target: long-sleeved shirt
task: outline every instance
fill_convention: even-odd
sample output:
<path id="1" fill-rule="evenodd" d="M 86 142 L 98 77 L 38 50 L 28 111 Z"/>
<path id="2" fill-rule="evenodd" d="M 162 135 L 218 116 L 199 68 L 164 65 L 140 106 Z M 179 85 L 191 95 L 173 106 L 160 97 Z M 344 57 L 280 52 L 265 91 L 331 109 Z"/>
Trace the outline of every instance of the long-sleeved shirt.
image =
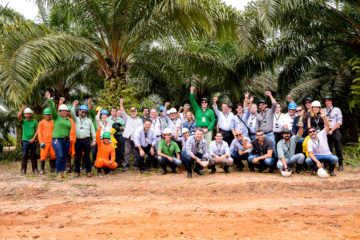
<path id="1" fill-rule="evenodd" d="M 234 116 L 235 115 L 231 112 L 230 112 L 227 114 L 226 114 L 223 112 L 218 110 L 217 106 L 213 106 L 213 109 L 218 119 L 218 122 L 219 128 L 223 130 L 224 131 L 231 131 L 232 129 L 232 120 Z"/>
<path id="2" fill-rule="evenodd" d="M 256 132 L 256 124 L 257 118 L 257 114 L 258 113 L 254 114 L 251 113 L 249 117 L 247 123 L 248 128 L 249 126 L 250 131 L 249 135 L 254 135 Z"/>
<path id="3" fill-rule="evenodd" d="M 279 161 L 282 158 L 289 158 L 295 155 L 296 146 L 297 142 L 301 139 L 301 136 L 297 135 L 296 136 L 292 136 L 290 139 L 290 143 L 288 145 L 285 141 L 285 139 L 280 140 L 277 145 L 277 151 Z"/>
<path id="4" fill-rule="evenodd" d="M 243 144 L 244 139 L 248 139 L 248 144 L 250 141 L 250 139 L 246 137 L 243 137 L 243 138 L 240 143 L 235 137 L 231 143 L 229 151 L 231 152 L 229 153 L 232 153 L 240 151 L 245 151 L 249 153 L 251 153 L 252 149 L 252 148 L 245 150 Z"/>
<path id="5" fill-rule="evenodd" d="M 100 122 L 99 117 L 96 116 L 97 125 L 100 126 L 101 126 L 101 133 L 100 138 L 102 139 L 103 134 L 106 132 L 107 132 L 111 133 L 112 125 L 108 122 L 106 120 L 105 125 L 101 120 Z M 110 142 L 112 142 L 111 140 L 110 138 Z"/>
<path id="6" fill-rule="evenodd" d="M 242 116 L 237 115 L 239 114 L 234 115 L 231 121 L 231 130 L 239 130 L 246 136 L 250 135 L 249 134 L 248 127 L 247 125 L 249 120 L 250 114 L 246 107 Z M 252 130 L 249 127 L 250 131 Z"/>
<path id="7" fill-rule="evenodd" d="M 108 160 L 109 158 L 110 156 L 113 163 L 115 160 L 115 148 L 111 145 L 113 144 L 105 144 L 100 138 L 100 136 L 101 132 L 99 128 L 96 133 L 96 141 L 98 148 L 97 156 L 96 159 L 100 159 L 100 158 Z"/>
<path id="8" fill-rule="evenodd" d="M 183 123 L 182 128 L 186 128 L 189 129 L 190 133 L 190 135 L 193 135 L 195 130 L 197 126 L 196 127 L 196 122 L 194 119 L 190 124 L 187 120 Z"/>
<path id="9" fill-rule="evenodd" d="M 125 120 L 122 118 L 117 116 L 115 119 L 111 116 L 109 116 L 106 120 L 109 124 L 110 122 L 111 128 L 113 124 L 116 123 L 120 123 L 120 124 L 124 129 L 125 127 Z M 123 133 L 123 131 L 119 130 L 121 131 L 119 131 L 114 135 L 122 135 Z"/>
<path id="10" fill-rule="evenodd" d="M 207 127 L 210 132 L 214 127 L 215 125 L 215 117 L 214 112 L 210 109 L 206 109 L 204 112 L 202 109 L 196 102 L 194 95 L 194 94 L 191 93 L 190 96 L 190 102 L 193 109 L 194 109 L 196 122 L 197 127 Z"/>
<path id="11" fill-rule="evenodd" d="M 181 140 L 182 140 L 182 151 L 185 152 L 186 152 L 186 143 L 189 138 L 187 139 L 186 140 L 183 136 Z"/>
<path id="12" fill-rule="evenodd" d="M 134 140 L 134 135 L 135 131 L 138 127 L 143 126 L 143 122 L 141 118 L 135 117 L 137 118 L 133 118 L 127 115 L 125 111 L 124 112 L 123 110 L 122 115 L 125 121 L 125 128 L 123 133 L 123 137 L 129 139 Z"/>
<path id="13" fill-rule="evenodd" d="M 273 120 L 277 105 L 275 102 L 273 105 L 272 103 L 271 109 L 266 109 L 265 112 L 257 114 L 256 130 L 257 129 L 264 131 L 264 134 L 273 130 Z"/>
<path id="14" fill-rule="evenodd" d="M 139 126 L 135 131 L 134 136 L 134 140 L 135 147 L 139 147 L 139 146 L 143 147 L 147 147 L 149 144 L 153 146 L 155 146 L 156 142 L 156 137 L 154 132 L 150 129 L 146 132 L 143 126 Z M 140 120 L 142 121 L 141 118 Z"/>
<path id="15" fill-rule="evenodd" d="M 40 121 L 39 125 L 38 126 L 38 135 L 39 143 L 51 143 L 52 141 L 52 137 L 54 125 L 54 123 L 52 120 L 48 120 L 50 121 L 43 119 L 45 120 Z"/>
<path id="16" fill-rule="evenodd" d="M 93 141 L 96 141 L 95 135 L 95 131 L 93 123 L 91 119 L 86 117 L 84 118 L 77 117 L 75 111 L 75 107 L 73 107 L 71 111 L 71 115 L 73 120 L 74 120 L 76 128 L 76 138 L 79 139 L 89 138 L 91 137 Z"/>
<path id="17" fill-rule="evenodd" d="M 213 153 L 214 154 L 218 156 L 221 156 L 227 154 L 229 157 L 230 155 L 229 147 L 226 141 L 221 141 L 221 143 L 219 143 L 215 140 L 211 142 L 209 148 L 209 154 L 211 157 Z"/>
<path id="18" fill-rule="evenodd" d="M 195 136 L 190 136 L 186 142 L 186 154 L 191 157 L 197 153 L 203 153 L 203 157 L 208 157 L 207 144 L 206 140 L 203 138 L 198 142 L 196 141 Z"/>
<path id="19" fill-rule="evenodd" d="M 180 127 L 180 129 L 178 133 L 179 138 L 181 135 L 182 137 L 181 128 L 181 120 L 182 119 L 178 118 L 174 120 L 175 119 L 171 119 L 166 115 L 165 114 L 165 118 L 168 128 L 170 128 L 172 133 L 172 136 L 174 136 L 176 131 L 177 127 Z"/>
<path id="20" fill-rule="evenodd" d="M 324 108 L 327 117 L 330 124 L 330 129 L 334 127 L 338 122 L 341 126 L 342 125 L 343 119 L 342 113 L 340 109 L 337 107 L 332 107 L 328 110 L 327 108 Z"/>
<path id="21" fill-rule="evenodd" d="M 275 112 L 273 122 L 273 131 L 276 133 L 280 133 L 282 132 L 284 127 L 285 121 L 284 122 L 285 115 L 282 113 L 276 114 Z"/>
<path id="22" fill-rule="evenodd" d="M 155 120 L 151 119 L 150 120 L 152 121 L 151 130 L 154 131 L 156 136 L 159 137 L 162 135 L 163 129 L 163 120 L 159 117 L 158 116 Z"/>
<path id="23" fill-rule="evenodd" d="M 54 122 L 54 128 L 52 136 L 54 138 L 62 138 L 69 137 L 71 128 L 71 123 L 70 119 L 61 117 L 57 112 L 57 111 L 53 102 L 53 100 L 49 99 L 48 102 L 49 107 L 50 107 L 52 118 Z"/>

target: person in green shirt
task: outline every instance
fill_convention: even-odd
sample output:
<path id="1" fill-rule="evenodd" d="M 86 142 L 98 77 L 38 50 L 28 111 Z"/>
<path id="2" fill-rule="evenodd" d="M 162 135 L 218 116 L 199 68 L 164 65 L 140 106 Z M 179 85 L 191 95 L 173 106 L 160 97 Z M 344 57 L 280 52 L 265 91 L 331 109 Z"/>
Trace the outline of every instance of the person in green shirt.
<path id="1" fill-rule="evenodd" d="M 52 145 L 54 150 L 56 154 L 56 170 L 58 174 L 58 179 L 66 178 L 64 174 L 66 166 L 66 158 L 69 151 L 70 145 L 70 138 L 69 138 L 71 127 L 71 121 L 68 117 L 68 107 L 63 103 L 59 108 L 59 114 L 57 111 L 54 103 L 49 92 L 46 93 L 47 102 L 50 108 L 53 121 L 54 121 L 54 126 L 52 138 Z"/>
<path id="2" fill-rule="evenodd" d="M 26 174 L 27 168 L 28 154 L 30 150 L 31 152 L 31 157 L 32 169 L 33 173 L 37 174 L 38 172 L 37 160 L 36 155 L 36 144 L 35 140 L 37 136 L 37 134 L 38 122 L 32 118 L 33 111 L 25 105 L 24 104 L 20 110 L 17 116 L 18 121 L 21 123 L 22 128 L 23 132 L 22 143 L 22 157 L 21 170 L 21 174 Z M 24 114 L 24 118 L 23 120 L 23 116 Z"/>
<path id="3" fill-rule="evenodd" d="M 204 137 L 207 142 L 208 147 L 210 146 L 209 145 L 212 140 L 212 131 L 215 125 L 215 115 L 213 111 L 214 110 L 208 109 L 208 99 L 206 98 L 202 98 L 201 103 L 201 107 L 197 104 L 194 95 L 195 86 L 191 86 L 190 91 L 190 101 L 191 105 L 195 112 L 196 126 L 202 128 L 204 132 Z"/>
<path id="4" fill-rule="evenodd" d="M 158 153 L 158 159 L 159 163 L 163 170 L 162 175 L 165 175 L 167 172 L 167 167 L 169 164 L 171 168 L 173 173 L 176 173 L 176 167 L 180 166 L 182 163 L 180 159 L 180 151 L 179 147 L 177 143 L 173 141 L 171 141 L 172 132 L 170 128 L 166 128 L 165 130 L 164 128 L 163 134 L 165 139 L 159 142 L 157 155 Z"/>

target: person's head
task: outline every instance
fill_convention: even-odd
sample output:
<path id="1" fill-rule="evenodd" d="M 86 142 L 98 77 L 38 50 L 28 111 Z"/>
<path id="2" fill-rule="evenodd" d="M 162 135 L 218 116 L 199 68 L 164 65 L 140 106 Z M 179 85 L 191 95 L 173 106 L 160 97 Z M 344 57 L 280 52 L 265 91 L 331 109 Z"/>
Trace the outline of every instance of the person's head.
<path id="1" fill-rule="evenodd" d="M 202 98 L 201 102 L 201 106 L 203 109 L 207 108 L 208 104 L 208 99 L 206 98 Z"/>
<path id="2" fill-rule="evenodd" d="M 263 141 L 264 139 L 264 132 L 261 130 L 257 130 L 256 133 L 256 139 L 260 140 L 258 141 Z"/>
<path id="3" fill-rule="evenodd" d="M 240 141 L 242 140 L 242 134 L 241 130 L 235 130 L 234 133 L 235 138 Z"/>
<path id="4" fill-rule="evenodd" d="M 152 119 L 156 119 L 158 117 L 158 113 L 156 109 L 154 108 L 153 107 L 150 111 L 150 116 Z"/>
<path id="5" fill-rule="evenodd" d="M 81 118 L 85 118 L 87 116 L 88 108 L 86 105 L 81 105 L 79 108 L 79 115 Z"/>
<path id="6" fill-rule="evenodd" d="M 196 128 L 195 133 L 194 131 L 195 140 L 197 141 L 201 141 L 201 140 L 203 137 L 204 133 L 203 129 L 199 128 Z"/>
<path id="7" fill-rule="evenodd" d="M 146 117 L 149 115 L 149 109 L 148 108 L 144 108 L 143 111 L 143 116 Z"/>
<path id="8" fill-rule="evenodd" d="M 113 117 L 117 117 L 117 113 L 118 111 L 116 107 L 111 107 L 111 116 Z"/>
<path id="9" fill-rule="evenodd" d="M 103 143 L 105 144 L 109 144 L 110 142 L 111 134 L 108 132 L 104 132 L 103 135 Z"/>
<path id="10" fill-rule="evenodd" d="M 46 108 L 46 110 L 45 108 L 43 112 L 45 120 L 49 121 L 50 119 L 51 121 L 51 110 L 48 108 Z"/>
<path id="11" fill-rule="evenodd" d="M 175 108 L 171 108 L 169 112 L 170 116 L 170 119 L 175 120 L 177 117 L 177 112 Z"/>
<path id="12" fill-rule="evenodd" d="M 217 143 L 218 142 L 219 143 L 223 140 L 223 136 L 221 132 L 217 132 L 215 138 Z"/>
<path id="13" fill-rule="evenodd" d="M 243 105 L 240 103 L 239 102 L 236 106 L 236 111 L 238 115 L 241 115 L 243 112 Z"/>
<path id="14" fill-rule="evenodd" d="M 259 107 L 260 111 L 264 112 L 266 110 L 267 106 L 267 104 L 265 100 L 260 100 L 259 103 Z"/>
<path id="15" fill-rule="evenodd" d="M 258 109 L 256 104 L 252 104 L 251 107 L 251 109 L 250 110 L 252 114 L 257 114 L 257 111 Z"/>
<path id="16" fill-rule="evenodd" d="M 187 104 L 184 104 L 183 108 L 184 106 L 184 112 L 186 113 L 190 111 L 190 104 L 186 103 Z"/>
<path id="17" fill-rule="evenodd" d="M 297 112 L 298 116 L 303 117 L 304 115 L 304 107 L 302 105 L 298 105 L 296 109 L 296 114 Z"/>
<path id="18" fill-rule="evenodd" d="M 167 142 L 171 140 L 172 133 L 170 128 L 165 128 L 167 129 L 164 129 L 163 133 L 165 140 L 166 142 L 167 140 Z"/>
<path id="19" fill-rule="evenodd" d="M 228 104 L 229 112 L 232 112 L 233 110 L 233 105 L 230 103 Z"/>
<path id="20" fill-rule="evenodd" d="M 312 102 L 313 101 L 311 97 L 307 97 L 306 99 L 305 97 L 304 104 L 305 105 L 307 110 L 310 111 L 311 110 L 311 106 Z"/>
<path id="21" fill-rule="evenodd" d="M 101 120 L 104 121 L 106 121 L 107 117 L 108 117 L 109 113 L 106 109 L 104 109 L 100 112 L 101 116 Z"/>
<path id="22" fill-rule="evenodd" d="M 310 137 L 314 139 L 315 138 L 317 137 L 317 132 L 315 127 L 313 126 L 312 126 L 308 129 L 308 133 Z"/>
<path id="23" fill-rule="evenodd" d="M 288 105 L 288 111 L 290 116 L 294 116 L 296 111 L 297 105 L 296 103 L 292 102 Z"/>
<path id="24" fill-rule="evenodd" d="M 227 105 L 227 103 L 223 103 L 222 106 L 222 112 L 226 114 L 229 113 L 228 103 Z"/>
<path id="25" fill-rule="evenodd" d="M 281 104 L 279 103 L 277 103 L 276 112 L 276 114 L 279 114 L 281 111 Z"/>
<path id="26" fill-rule="evenodd" d="M 68 107 L 64 104 L 62 104 L 59 108 L 59 115 L 63 118 L 65 118 L 71 115 L 71 107 Z"/>
<path id="27" fill-rule="evenodd" d="M 122 113 L 120 109 L 118 110 L 117 111 L 117 117 L 122 117 Z"/>
<path id="28" fill-rule="evenodd" d="M 190 133 L 189 129 L 185 128 L 182 129 L 182 134 L 185 139 L 187 139 L 189 137 Z"/>
<path id="29" fill-rule="evenodd" d="M 137 114 L 137 109 L 135 107 L 131 107 L 133 108 L 130 108 L 130 115 L 132 118 L 136 118 Z"/>
<path id="30" fill-rule="evenodd" d="M 24 111 L 24 116 L 26 120 L 30 120 L 32 117 L 33 111 L 29 108 L 25 108 Z"/>
<path id="31" fill-rule="evenodd" d="M 311 105 L 312 106 L 311 109 L 311 116 L 314 116 L 312 117 L 319 115 L 320 111 L 321 105 L 319 101 L 313 101 Z"/>
<path id="32" fill-rule="evenodd" d="M 164 111 L 164 106 L 160 106 L 159 109 L 159 115 L 162 117 L 164 117 L 163 113 Z"/>
<path id="33" fill-rule="evenodd" d="M 147 131 L 151 128 L 152 122 L 152 121 L 148 119 L 148 121 L 147 119 L 144 123 L 144 130 Z"/>
<path id="34" fill-rule="evenodd" d="M 333 101 L 331 96 L 325 96 L 324 101 L 326 108 L 328 108 L 328 109 L 332 107 L 333 105 Z"/>
<path id="35" fill-rule="evenodd" d="M 283 139 L 284 138 L 287 142 L 291 137 L 291 131 L 288 129 L 284 129 L 282 132 Z"/>
<path id="36" fill-rule="evenodd" d="M 186 119 L 188 122 L 192 122 L 194 120 L 194 116 L 189 110 L 186 114 Z"/>

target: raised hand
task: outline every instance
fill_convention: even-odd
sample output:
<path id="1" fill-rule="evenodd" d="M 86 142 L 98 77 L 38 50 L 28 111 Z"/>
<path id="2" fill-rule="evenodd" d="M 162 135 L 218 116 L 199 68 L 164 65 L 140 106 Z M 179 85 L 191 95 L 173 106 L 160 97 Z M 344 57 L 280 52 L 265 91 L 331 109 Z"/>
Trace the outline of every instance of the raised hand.
<path id="1" fill-rule="evenodd" d="M 193 93 L 195 89 L 195 87 L 193 86 L 190 87 L 190 92 Z"/>
<path id="2" fill-rule="evenodd" d="M 170 104 L 170 102 L 166 102 L 164 106 L 167 108 Z"/>
<path id="3" fill-rule="evenodd" d="M 45 96 L 48 100 L 49 99 L 51 98 L 51 95 L 49 91 L 46 91 Z"/>
<path id="4" fill-rule="evenodd" d="M 270 91 L 267 91 L 264 93 L 268 96 L 272 96 L 272 95 Z"/>
<path id="5" fill-rule="evenodd" d="M 65 103 L 65 97 L 60 97 L 60 100 L 59 101 L 63 103 L 64 101 Z"/>
<path id="6" fill-rule="evenodd" d="M 320 112 L 320 116 L 321 118 L 325 118 L 326 117 L 326 113 L 324 109 L 321 109 Z"/>
<path id="7" fill-rule="evenodd" d="M 77 100 L 75 100 L 73 104 L 74 106 L 78 105 L 79 101 Z"/>
<path id="8" fill-rule="evenodd" d="M 217 103 L 218 99 L 218 97 L 214 97 L 213 100 L 214 103 Z"/>
<path id="9" fill-rule="evenodd" d="M 249 101 L 251 104 L 253 102 L 254 98 L 253 96 L 250 96 Z"/>
<path id="10" fill-rule="evenodd" d="M 248 99 L 250 94 L 251 93 L 247 92 L 245 94 L 245 99 Z"/>
<path id="11" fill-rule="evenodd" d="M 91 103 L 92 102 L 92 98 L 88 98 L 88 103 Z"/>
<path id="12" fill-rule="evenodd" d="M 120 101 L 121 106 L 124 102 L 124 99 L 122 97 L 120 100 Z"/>

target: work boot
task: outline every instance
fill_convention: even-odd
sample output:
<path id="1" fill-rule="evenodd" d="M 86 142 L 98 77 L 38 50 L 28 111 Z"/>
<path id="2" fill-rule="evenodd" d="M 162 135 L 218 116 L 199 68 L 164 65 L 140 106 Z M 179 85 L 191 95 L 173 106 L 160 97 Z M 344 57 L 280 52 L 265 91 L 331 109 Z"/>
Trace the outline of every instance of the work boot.
<path id="1" fill-rule="evenodd" d="M 296 167 L 296 173 L 300 174 L 298 173 L 300 173 L 302 168 L 302 164 L 297 164 Z"/>
<path id="2" fill-rule="evenodd" d="M 24 174 L 26 174 L 27 168 L 27 157 L 25 156 L 22 157 L 21 168 L 21 172 L 22 176 Z"/>
<path id="3" fill-rule="evenodd" d="M 229 166 L 227 165 L 225 165 L 224 168 L 223 168 L 225 173 L 230 173 L 229 168 Z"/>
<path id="4" fill-rule="evenodd" d="M 240 160 L 238 166 L 238 171 L 242 171 L 244 167 L 244 163 L 243 165 L 242 160 Z"/>
<path id="5" fill-rule="evenodd" d="M 275 167 L 273 166 L 269 168 L 269 172 L 267 173 L 274 173 L 274 171 Z"/>
<path id="6" fill-rule="evenodd" d="M 32 170 L 34 174 L 38 174 L 38 169 L 37 160 L 36 156 L 31 156 L 31 158 Z"/>
<path id="7" fill-rule="evenodd" d="M 336 176 L 336 174 L 334 172 L 335 166 L 337 165 L 333 164 L 329 164 L 329 168 L 330 176 Z"/>
<path id="8" fill-rule="evenodd" d="M 56 160 L 51 160 L 49 161 L 50 165 L 50 173 L 54 173 L 56 169 Z"/>
<path id="9" fill-rule="evenodd" d="M 166 167 L 162 167 L 163 171 L 162 170 L 161 175 L 163 175 L 167 174 L 167 168 Z"/>
<path id="10" fill-rule="evenodd" d="M 72 169 L 71 168 L 71 157 L 69 154 L 66 159 L 66 169 L 67 173 L 71 173 Z"/>
<path id="11" fill-rule="evenodd" d="M 253 163 L 248 163 L 248 165 L 250 172 L 255 172 L 254 165 Z"/>
<path id="12" fill-rule="evenodd" d="M 314 166 L 312 170 L 312 175 L 316 175 L 317 173 L 318 168 L 315 166 Z"/>
<path id="13" fill-rule="evenodd" d="M 201 176 L 202 175 L 203 175 L 202 171 L 201 173 L 197 164 L 194 169 L 194 172 Z"/>
<path id="14" fill-rule="evenodd" d="M 265 169 L 265 167 L 261 161 L 259 161 L 257 165 L 256 165 L 258 169 L 258 173 L 262 173 Z"/>
<path id="15" fill-rule="evenodd" d="M 216 168 L 215 165 L 216 164 L 210 166 L 211 171 L 210 174 L 214 174 L 216 172 Z"/>
<path id="16" fill-rule="evenodd" d="M 46 172 L 44 171 L 45 165 L 45 160 L 43 161 L 41 161 L 41 169 L 40 174 L 42 175 Z"/>
<path id="17" fill-rule="evenodd" d="M 343 165 L 343 159 L 339 159 L 339 164 L 338 171 L 343 171 L 344 170 Z"/>

